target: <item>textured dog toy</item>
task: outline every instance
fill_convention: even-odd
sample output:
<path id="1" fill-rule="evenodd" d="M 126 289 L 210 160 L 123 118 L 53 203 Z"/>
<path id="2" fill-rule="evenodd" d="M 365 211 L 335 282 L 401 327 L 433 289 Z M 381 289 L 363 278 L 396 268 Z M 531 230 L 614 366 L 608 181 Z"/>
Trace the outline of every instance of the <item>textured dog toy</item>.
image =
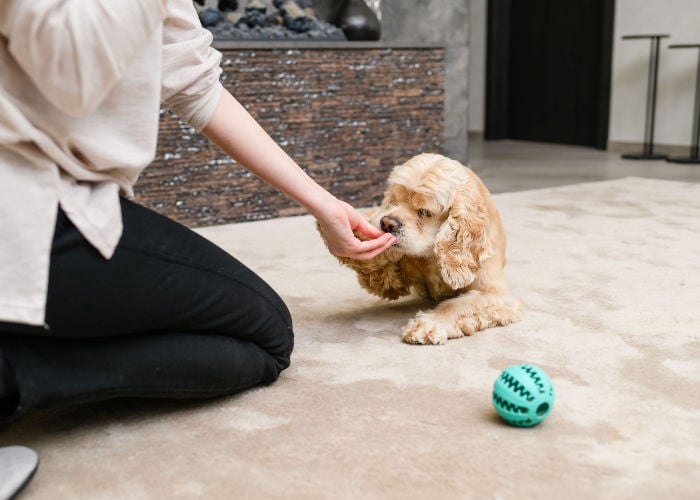
<path id="1" fill-rule="evenodd" d="M 527 364 L 519 364 L 510 366 L 504 370 L 494 383 L 493 393 L 492 397 L 494 406 L 500 416 L 511 425 L 523 427 L 533 426 L 544 420 L 553 408 L 554 396 L 554 388 L 548 376 L 538 367 Z"/>

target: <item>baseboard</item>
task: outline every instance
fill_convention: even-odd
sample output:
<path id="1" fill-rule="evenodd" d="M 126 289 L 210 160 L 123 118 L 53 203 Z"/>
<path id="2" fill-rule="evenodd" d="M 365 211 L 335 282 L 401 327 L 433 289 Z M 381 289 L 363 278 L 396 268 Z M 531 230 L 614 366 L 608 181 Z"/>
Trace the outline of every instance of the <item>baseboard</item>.
<path id="1" fill-rule="evenodd" d="M 638 142 L 616 141 L 608 141 L 608 151 L 615 152 L 624 153 L 643 152 L 643 144 Z M 654 152 L 667 154 L 671 156 L 687 156 L 690 151 L 690 145 L 680 145 L 658 144 L 654 144 Z"/>
<path id="2" fill-rule="evenodd" d="M 643 151 L 643 143 L 639 142 L 623 141 L 608 141 L 607 150 L 611 152 L 618 153 L 639 152 Z M 670 156 L 687 156 L 690 152 L 690 145 L 654 144 L 654 151 L 660 153 L 668 154 Z M 484 134 L 480 131 L 468 131 L 468 137 L 469 141 L 484 141 Z"/>
<path id="3" fill-rule="evenodd" d="M 484 133 L 481 131 L 468 131 L 468 140 L 471 141 L 471 140 L 478 141 L 483 141 L 484 139 Z"/>

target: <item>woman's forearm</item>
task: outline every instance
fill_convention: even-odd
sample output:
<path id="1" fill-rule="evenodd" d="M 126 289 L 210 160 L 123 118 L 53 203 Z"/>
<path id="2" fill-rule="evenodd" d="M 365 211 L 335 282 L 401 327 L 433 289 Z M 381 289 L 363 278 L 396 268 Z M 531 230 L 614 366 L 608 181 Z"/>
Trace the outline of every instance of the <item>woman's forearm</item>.
<path id="1" fill-rule="evenodd" d="M 212 117 L 202 132 L 207 136 L 230 156 L 253 173 L 279 189 L 298 202 L 315 216 L 324 213 L 324 207 L 338 202 L 332 195 L 322 188 L 302 170 L 264 130 L 247 111 L 228 91 L 224 90 Z"/>
<path id="2" fill-rule="evenodd" d="M 282 191 L 305 207 L 317 220 L 329 250 L 334 255 L 364 260 L 371 259 L 396 242 L 394 237 L 369 224 L 363 216 L 347 203 L 341 201 L 320 186 L 303 171 L 262 128 L 236 99 L 228 91 L 224 90 L 213 114 L 203 132 L 229 155 L 250 171 Z M 359 240 L 352 231 L 363 233 L 367 239 Z"/>

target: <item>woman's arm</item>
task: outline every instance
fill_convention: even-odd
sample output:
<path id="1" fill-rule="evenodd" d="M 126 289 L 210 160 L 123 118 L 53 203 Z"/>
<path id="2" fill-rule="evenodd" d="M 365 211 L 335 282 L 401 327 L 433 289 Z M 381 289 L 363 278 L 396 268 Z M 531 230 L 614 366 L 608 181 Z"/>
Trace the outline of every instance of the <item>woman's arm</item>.
<path id="1" fill-rule="evenodd" d="M 339 200 L 311 179 L 274 141 L 235 98 L 228 91 L 223 90 L 217 106 L 203 133 L 223 149 L 226 153 L 253 173 L 276 187 L 301 204 L 318 220 L 330 251 L 335 255 L 363 260 L 371 259 L 392 245 L 396 241 L 393 236 L 378 229 L 371 225 L 353 208 L 348 204 Z M 353 235 L 354 229 L 369 237 L 367 241 L 362 241 Z"/>

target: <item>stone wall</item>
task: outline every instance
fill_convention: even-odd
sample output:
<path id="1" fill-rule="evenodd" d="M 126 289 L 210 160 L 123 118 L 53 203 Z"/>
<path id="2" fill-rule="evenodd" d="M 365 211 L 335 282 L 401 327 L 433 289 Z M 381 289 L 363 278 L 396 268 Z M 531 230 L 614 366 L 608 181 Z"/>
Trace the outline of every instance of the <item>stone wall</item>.
<path id="1" fill-rule="evenodd" d="M 391 44 L 399 42 L 432 43 L 443 44 L 446 48 L 445 127 L 444 148 L 447 155 L 455 159 L 466 163 L 468 159 L 468 114 L 469 96 L 468 92 L 469 66 L 469 28 L 470 0 L 382 0 L 380 5 L 382 14 L 382 31 L 381 40 L 385 43 Z"/>
<path id="2" fill-rule="evenodd" d="M 386 46 L 369 43 L 354 43 L 332 48 L 251 48 L 222 48 L 223 82 L 279 144 L 319 183 L 341 198 L 358 207 L 374 205 L 381 199 L 385 179 L 393 166 L 420 152 L 442 152 L 445 71 L 443 49 L 436 46 Z M 239 166 L 206 139 L 167 111 L 162 111 L 160 136 L 156 160 L 142 175 L 135 187 L 137 201 L 192 227 L 271 218 L 303 213 L 300 206 Z"/>

